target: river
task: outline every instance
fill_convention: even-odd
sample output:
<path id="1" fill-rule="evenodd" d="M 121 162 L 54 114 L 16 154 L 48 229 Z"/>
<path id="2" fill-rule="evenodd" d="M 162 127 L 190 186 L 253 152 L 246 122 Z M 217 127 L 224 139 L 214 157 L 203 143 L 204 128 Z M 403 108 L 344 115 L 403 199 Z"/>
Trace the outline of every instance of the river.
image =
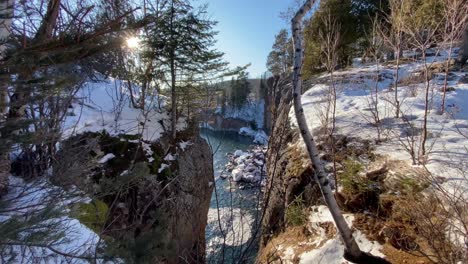
<path id="1" fill-rule="evenodd" d="M 237 150 L 241 150 L 245 151 L 252 147 L 252 138 L 243 136 L 233 132 L 216 132 L 202 128 L 201 135 L 212 147 L 216 187 L 212 197 L 208 217 L 208 222 L 206 232 L 207 256 L 207 263 L 253 263 L 255 259 L 258 248 L 258 237 L 260 233 L 258 221 L 260 212 L 261 196 L 260 188 L 232 182 L 228 179 L 222 179 L 220 176 L 229 160 L 227 153 L 232 153 Z"/>

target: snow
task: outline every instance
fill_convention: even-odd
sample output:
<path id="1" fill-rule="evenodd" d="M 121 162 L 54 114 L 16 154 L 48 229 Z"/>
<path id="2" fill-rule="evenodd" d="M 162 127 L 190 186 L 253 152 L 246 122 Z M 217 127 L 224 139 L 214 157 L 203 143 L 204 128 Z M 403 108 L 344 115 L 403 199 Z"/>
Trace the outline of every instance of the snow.
<path id="1" fill-rule="evenodd" d="M 241 150 L 236 150 L 234 153 L 234 157 L 239 157 L 245 153 Z"/>
<path id="2" fill-rule="evenodd" d="M 133 108 L 130 101 L 126 83 L 122 81 L 112 78 L 106 79 L 102 78 L 95 82 L 91 81 L 86 82 L 76 95 L 71 110 L 64 123 L 64 136 L 66 137 L 87 131 L 94 132 L 105 130 L 112 135 L 124 134 L 131 135 L 136 135 L 141 134 L 143 139 L 147 141 L 155 141 L 159 139 L 164 132 L 164 127 L 170 127 L 170 117 L 167 112 L 161 109 L 164 104 L 163 98 L 156 95 L 147 98 L 145 110 Z M 187 125 L 185 118 L 179 118 L 177 128 L 179 131 L 185 129 Z"/>
<path id="3" fill-rule="evenodd" d="M 48 242 L 54 249 L 67 254 L 78 256 L 90 253 L 94 255 L 99 239 L 98 235 L 75 219 L 68 216 L 68 205 L 73 203 L 90 201 L 89 199 L 69 194 L 47 182 L 43 179 L 27 183 L 20 178 L 11 175 L 9 178 L 10 183 L 8 193 L 2 198 L 2 202 L 8 202 L 8 207 L 2 209 L 2 213 L 0 213 L 0 221 L 4 222 L 13 217 L 25 218 L 41 211 L 47 206 L 54 206 L 62 211 L 63 215 L 50 219 L 46 219 L 36 226 L 29 226 L 28 231 L 23 231 L 22 236 L 26 236 L 40 230 L 40 225 L 56 226 L 59 231 L 63 232 L 63 237 Z M 11 258 L 16 253 L 15 263 L 89 263 L 88 261 L 59 255 L 44 247 L 32 246 L 18 246 L 12 246 Z M 98 264 L 103 262 L 98 260 Z"/>
<path id="4" fill-rule="evenodd" d="M 255 135 L 253 143 L 264 145 L 268 144 L 268 137 L 266 133 L 262 130 L 259 130 Z"/>
<path id="5" fill-rule="evenodd" d="M 319 247 L 311 251 L 303 253 L 300 257 L 300 263 L 303 264 L 312 263 L 335 264 L 350 263 L 343 258 L 344 246 L 338 233 L 332 239 L 328 239 L 326 236 L 325 230 L 318 224 L 328 222 L 334 223 L 331 213 L 326 206 L 317 206 L 312 208 L 313 213 L 309 216 L 309 222 L 312 229 L 319 232 L 319 236 L 312 242 Z M 368 240 L 363 233 L 358 230 L 353 234 L 359 246 L 362 251 L 370 253 L 375 256 L 385 257 L 384 256 L 381 251 L 382 247 L 379 243 Z M 344 216 L 347 223 L 351 226 L 354 219 L 352 214 L 345 214 Z"/>
<path id="6" fill-rule="evenodd" d="M 160 168 L 158 169 L 158 173 L 160 173 L 164 171 L 166 169 L 170 167 L 168 164 L 162 163 Z"/>
<path id="7" fill-rule="evenodd" d="M 98 162 L 99 164 L 103 164 L 116 157 L 113 153 L 108 153 L 110 154 L 107 154 L 101 158 Z"/>
<path id="8" fill-rule="evenodd" d="M 334 73 L 337 93 L 336 110 L 336 134 L 359 138 L 376 142 L 378 135 L 370 109 L 372 104 L 371 94 L 377 86 L 378 94 L 378 109 L 382 125 L 382 137 L 384 142 L 376 145 L 375 152 L 394 160 L 402 160 L 411 165 L 412 161 L 402 142 L 408 139 L 405 135 L 408 124 L 400 118 L 394 118 L 394 106 L 392 105 L 394 92 L 389 89 L 393 86 L 393 80 L 394 66 L 368 65 L 362 64 L 356 60 L 353 67 Z M 447 87 L 453 87 L 454 91 L 447 93 L 445 114 L 440 114 L 439 109 L 442 95 L 441 90 L 442 86 L 441 75 L 437 75 L 431 82 L 431 95 L 432 105 L 428 118 L 428 129 L 430 136 L 427 143 L 429 153 L 426 168 L 436 177 L 441 177 L 446 180 L 443 186 L 448 192 L 454 195 L 468 195 L 468 162 L 468 84 L 458 82 L 462 77 L 468 74 L 463 72 L 452 72 Z M 327 207 L 315 207 L 310 219 L 310 223 L 319 234 L 314 243 L 319 247 L 300 256 L 300 263 L 328 263 L 335 264 L 348 263 L 342 258 L 344 247 L 338 236 L 328 240 L 324 231 L 315 223 L 324 222 L 333 222 Z M 318 78 L 313 86 L 302 95 L 302 104 L 309 128 L 314 132 L 321 127 L 326 103 L 326 95 L 330 88 L 329 75 L 324 74 Z M 399 84 L 399 100 L 401 104 L 401 111 L 416 128 L 422 127 L 425 102 L 424 83 L 405 85 Z M 361 249 L 377 256 L 383 256 L 380 251 L 381 247 L 378 243 L 370 241 L 359 231 L 355 231 L 354 235 Z M 401 80 L 422 70 L 423 62 L 417 61 L 401 65 L 399 72 Z M 443 62 L 446 58 L 441 56 L 427 58 L 430 62 Z M 297 126 L 294 109 L 291 109 L 290 116 L 293 126 Z M 345 215 L 347 222 L 352 224 L 353 215 Z M 419 148 L 419 140 L 415 146 Z M 447 53 L 441 52 L 442 56 Z"/>
<path id="9" fill-rule="evenodd" d="M 258 129 L 262 129 L 264 125 L 264 112 L 265 102 L 262 98 L 261 100 L 249 101 L 240 108 L 232 107 L 226 107 L 224 115 L 224 118 L 234 118 L 250 122 L 254 121 Z M 220 109 L 216 112 L 220 113 Z"/>
<path id="10" fill-rule="evenodd" d="M 221 207 L 223 208 L 210 208 L 208 214 L 208 225 L 217 226 L 220 224 L 225 233 L 225 239 L 221 236 L 214 237 L 209 240 L 207 244 L 207 252 L 214 252 L 216 248 L 225 243 L 226 246 L 232 246 L 239 247 L 247 243 L 252 236 L 252 227 L 254 223 L 254 216 L 240 208 Z M 219 218 L 221 222 L 217 222 Z"/>
<path id="11" fill-rule="evenodd" d="M 400 118 L 394 118 L 393 91 L 388 90 L 393 86 L 393 65 L 385 66 L 356 64 L 355 67 L 340 71 L 335 73 L 337 95 L 336 114 L 336 133 L 368 140 L 377 140 L 377 130 L 370 110 L 372 103 L 370 94 L 377 84 L 378 91 L 379 113 L 383 128 L 382 135 L 384 142 L 376 146 L 376 153 L 381 154 L 395 160 L 403 160 L 411 164 L 411 159 L 403 143 L 407 138 L 408 124 Z M 433 94 L 431 92 L 432 106 L 428 119 L 428 130 L 430 135 L 427 144 L 429 158 L 426 166 L 433 175 L 445 178 L 447 182 L 444 186 L 451 191 L 462 186 L 467 195 L 468 179 L 466 173 L 466 166 L 462 168 L 468 159 L 468 109 L 468 85 L 457 81 L 468 73 L 452 72 L 452 79 L 448 83 L 448 87 L 454 87 L 454 91 L 447 93 L 446 104 L 447 108 L 445 115 L 438 114 L 442 95 L 441 91 L 442 85 L 439 79 L 432 80 Z M 302 97 L 302 103 L 309 128 L 313 131 L 321 127 L 321 122 L 326 104 L 326 95 L 330 86 L 326 80 L 329 75 L 325 74 L 318 78 L 317 83 L 304 93 Z M 407 85 L 399 85 L 399 99 L 401 103 L 401 111 L 410 121 L 415 128 L 422 128 L 425 100 L 424 83 Z M 423 66 L 421 60 L 401 65 L 399 70 L 400 80 L 421 70 Z M 429 63 L 445 61 L 445 56 L 428 57 Z M 291 109 L 290 116 L 295 127 L 296 123 L 293 109 Z M 380 74 L 380 81 L 376 84 L 377 70 Z M 459 175 L 463 168 L 465 175 Z M 419 140 L 415 146 L 419 148 Z"/>
<path id="12" fill-rule="evenodd" d="M 186 147 L 193 145 L 193 143 L 189 141 L 184 141 L 177 143 L 179 144 L 179 148 L 183 151 L 184 151 L 188 148 Z"/>
<path id="13" fill-rule="evenodd" d="M 226 171 L 221 174 L 221 178 L 225 179 L 230 176 L 234 182 L 256 183 L 260 183 L 265 180 L 266 174 L 266 168 L 264 165 L 264 159 L 266 152 L 266 148 L 261 146 L 257 146 L 245 152 L 241 150 L 236 150 L 233 155 L 229 155 L 229 162 L 225 165 Z"/>
<path id="14" fill-rule="evenodd" d="M 172 161 L 176 160 L 176 157 L 173 155 L 169 153 L 170 154 L 167 154 L 165 158 L 163 159 L 167 161 Z"/>
<path id="15" fill-rule="evenodd" d="M 268 136 L 264 131 L 260 129 L 256 130 L 256 131 L 249 127 L 242 127 L 241 129 L 240 127 L 239 133 L 240 135 L 249 136 L 254 138 L 253 143 L 257 144 L 264 145 L 268 144 Z"/>

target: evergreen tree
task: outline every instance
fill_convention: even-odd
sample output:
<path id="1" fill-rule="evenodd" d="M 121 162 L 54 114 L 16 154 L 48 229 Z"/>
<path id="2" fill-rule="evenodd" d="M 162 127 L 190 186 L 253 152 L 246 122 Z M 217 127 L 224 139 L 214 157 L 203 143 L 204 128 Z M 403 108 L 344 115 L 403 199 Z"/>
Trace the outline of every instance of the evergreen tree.
<path id="1" fill-rule="evenodd" d="M 54 158 L 61 135 L 62 123 L 76 91 L 95 71 L 93 62 L 98 55 L 121 45 L 121 40 L 115 33 L 135 26 L 121 23 L 131 11 L 127 10 L 113 19 L 98 19 L 99 11 L 87 2 L 71 3 L 65 0 L 33 1 L 22 1 L 0 0 L 0 31 L 4 31 L 4 25 L 12 26 L 11 34 L 1 36 L 9 45 L 1 46 L 0 67 L 0 78 L 9 91 L 6 105 L 2 105 L 2 115 L 0 121 L 0 174 L 9 174 L 10 166 L 9 153 L 13 150 L 22 150 L 23 156 L 28 162 L 29 174 L 20 176 L 45 176 L 44 171 L 49 168 Z M 57 190 L 47 190 L 43 181 L 31 181 L 20 194 L 12 194 L 8 200 L 10 204 L 0 203 L 0 210 L 3 216 L 0 221 L 0 228 L 2 235 L 0 242 L 1 259 L 5 259 L 5 254 L 14 262 L 23 256 L 11 254 L 16 253 L 18 248 L 33 248 L 46 249 L 55 254 L 66 255 L 70 258 L 89 258 L 85 256 L 75 256 L 69 252 L 61 252 L 56 249 L 65 232 L 62 220 L 57 221 L 63 212 L 63 208 L 57 208 L 57 201 L 66 200 L 65 192 Z M 25 209 L 23 204 L 17 208 L 10 206 L 32 193 L 37 193 Z M 13 17 L 12 22 L 9 13 L 13 8 L 19 17 Z"/>
<path id="2" fill-rule="evenodd" d="M 324 30 L 326 27 L 323 22 L 328 14 L 332 14 L 337 24 L 341 25 L 340 32 L 340 41 L 337 46 L 338 66 L 343 67 L 349 65 L 353 56 L 364 53 L 370 45 L 366 37 L 372 30 L 372 19 L 374 19 L 376 14 L 382 13 L 388 9 L 388 0 L 330 0 L 326 1 L 321 1 L 318 9 L 315 13 L 313 17 L 306 22 L 304 33 L 305 35 L 305 53 L 303 73 L 306 78 L 316 73 L 325 71 L 325 59 L 321 53 L 322 41 L 316 36 L 328 34 Z"/>
<path id="3" fill-rule="evenodd" d="M 244 71 L 241 71 L 237 77 L 231 81 L 231 88 L 230 86 L 231 92 L 231 105 L 236 108 L 241 108 L 248 101 L 248 97 L 251 91 L 251 87 L 248 78 L 248 73 Z"/>
<path id="4" fill-rule="evenodd" d="M 291 70 L 292 64 L 293 49 L 292 41 L 287 30 L 283 28 L 275 37 L 275 41 L 272 47 L 272 51 L 269 53 L 267 61 L 267 67 L 270 72 L 275 75 L 278 75 L 289 72 Z"/>
<path id="5" fill-rule="evenodd" d="M 325 65 L 324 58 L 321 53 L 321 49 L 322 45 L 321 40 L 316 36 L 328 34 L 322 31 L 326 28 L 324 24 L 325 17 L 332 13 L 337 24 L 341 25 L 340 40 L 337 46 L 338 65 L 344 66 L 349 64 L 354 53 L 354 44 L 358 37 L 358 21 L 353 11 L 353 5 L 351 0 L 330 0 L 328 1 L 322 1 L 318 9 L 310 20 L 306 22 L 305 35 L 304 34 L 305 49 L 304 68 L 303 72 L 306 78 L 315 73 L 325 71 Z"/>
<path id="6" fill-rule="evenodd" d="M 205 18 L 207 17 L 206 5 L 195 9 L 188 0 L 170 0 L 168 4 L 160 11 L 159 19 L 149 31 L 150 38 L 147 43 L 151 46 L 151 52 L 155 62 L 163 77 L 165 83 L 170 89 L 171 102 L 172 122 L 171 128 L 172 138 L 176 139 L 176 127 L 178 116 L 178 96 L 177 92 L 181 85 L 185 85 L 187 81 L 199 79 L 215 74 L 223 70 L 226 64 L 222 59 L 223 53 L 214 49 L 215 39 L 216 32 L 213 29 L 217 22 Z"/>

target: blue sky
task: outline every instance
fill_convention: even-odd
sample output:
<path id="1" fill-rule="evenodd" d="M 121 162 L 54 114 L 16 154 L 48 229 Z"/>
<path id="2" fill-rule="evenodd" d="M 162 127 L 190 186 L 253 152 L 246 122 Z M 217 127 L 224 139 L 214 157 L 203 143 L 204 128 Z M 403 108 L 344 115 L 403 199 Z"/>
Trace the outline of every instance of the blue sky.
<path id="1" fill-rule="evenodd" d="M 200 2 L 208 3 L 208 12 L 212 19 L 219 22 L 216 29 L 219 33 L 217 37 L 218 40 L 217 47 L 222 52 L 226 53 L 225 58 L 231 65 L 231 67 L 242 66 L 248 63 L 252 63 L 248 70 L 251 77 L 259 77 L 262 73 L 266 71 L 266 59 L 269 52 L 274 41 L 274 36 L 278 33 L 280 29 L 290 27 L 279 16 L 280 12 L 286 10 L 292 1 L 287 0 L 202 0 Z"/>

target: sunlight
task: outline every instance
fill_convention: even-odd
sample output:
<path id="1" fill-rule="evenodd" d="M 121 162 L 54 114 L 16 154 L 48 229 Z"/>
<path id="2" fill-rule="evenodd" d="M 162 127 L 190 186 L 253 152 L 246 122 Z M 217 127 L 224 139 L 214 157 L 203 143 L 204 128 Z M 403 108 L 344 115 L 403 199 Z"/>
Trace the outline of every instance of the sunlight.
<path id="1" fill-rule="evenodd" d="M 140 44 L 140 39 L 137 37 L 131 37 L 126 40 L 127 45 L 129 48 L 134 49 L 138 48 Z"/>

